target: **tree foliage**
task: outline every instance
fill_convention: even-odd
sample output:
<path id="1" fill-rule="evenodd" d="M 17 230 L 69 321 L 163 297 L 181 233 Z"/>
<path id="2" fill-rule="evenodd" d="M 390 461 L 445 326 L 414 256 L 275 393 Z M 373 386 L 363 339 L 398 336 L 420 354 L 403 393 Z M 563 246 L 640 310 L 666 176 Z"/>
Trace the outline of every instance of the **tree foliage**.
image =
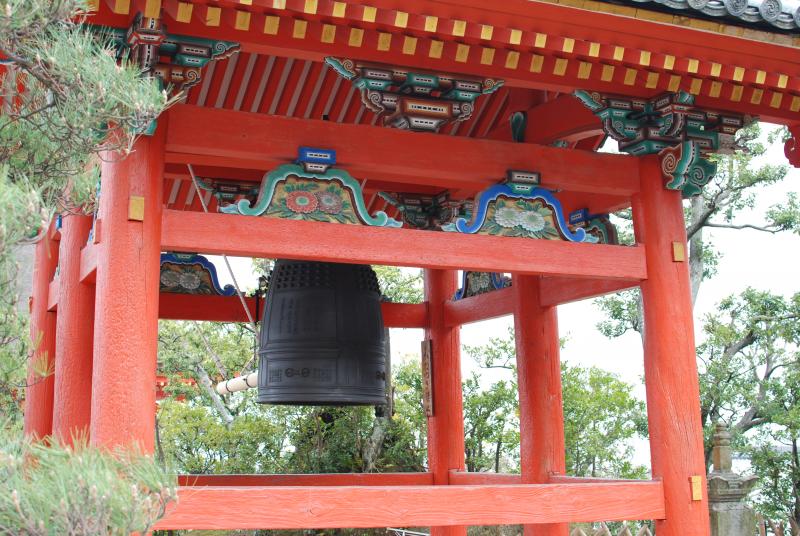
<path id="1" fill-rule="evenodd" d="M 5 431 L 0 442 L 0 535 L 19 536 L 126 536 L 133 532 L 146 533 L 163 514 L 167 504 L 176 498 L 176 483 L 151 458 L 140 456 L 133 452 L 106 452 L 79 445 L 71 449 L 41 443 L 35 444 L 12 436 Z"/>

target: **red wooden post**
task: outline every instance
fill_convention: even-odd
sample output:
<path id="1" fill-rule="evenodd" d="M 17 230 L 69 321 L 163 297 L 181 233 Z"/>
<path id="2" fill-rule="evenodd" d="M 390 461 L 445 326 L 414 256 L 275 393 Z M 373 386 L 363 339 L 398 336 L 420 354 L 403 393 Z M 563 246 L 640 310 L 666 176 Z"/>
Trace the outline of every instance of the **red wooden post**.
<path id="1" fill-rule="evenodd" d="M 681 192 L 664 189 L 659 158 L 649 155 L 641 160 L 641 193 L 633 198 L 634 220 L 637 241 L 645 247 L 649 278 L 641 284 L 645 320 L 644 358 L 652 467 L 653 477 L 664 479 L 666 519 L 655 523 L 658 536 L 708 535 L 710 530 L 707 499 L 703 443 L 699 401 L 699 384 L 697 372 L 689 273 L 686 258 L 686 236 Z"/>
<path id="2" fill-rule="evenodd" d="M 90 434 L 92 444 L 110 446 L 138 444 L 143 451 L 152 453 L 154 446 L 154 424 L 160 261 L 160 237 L 162 218 L 162 191 L 164 156 L 164 137 L 166 117 L 161 117 L 156 133 L 151 137 L 140 137 L 133 153 L 121 161 L 118 155 L 106 154 L 102 170 L 97 261 L 92 405 Z"/>
<path id="3" fill-rule="evenodd" d="M 463 471 L 465 467 L 465 457 L 460 352 L 460 326 L 447 326 L 445 319 L 445 303 L 453 297 L 457 289 L 457 272 L 453 270 L 425 270 L 425 294 L 429 309 L 429 326 L 425 331 L 427 339 L 431 341 L 432 355 L 431 359 L 433 410 L 433 416 L 428 418 L 428 459 L 429 469 L 433 474 L 434 484 L 449 485 L 449 470 Z M 431 536 L 465 536 L 467 527 L 458 526 L 432 527 Z"/>
<path id="4" fill-rule="evenodd" d="M 51 434 L 52 430 L 54 377 L 52 373 L 55 354 L 56 313 L 48 311 L 49 286 L 58 264 L 58 245 L 54 240 L 49 225 L 36 245 L 31 301 L 30 299 L 30 332 L 34 350 L 28 364 L 27 387 L 25 398 L 24 431 L 27 436 L 37 439 L 41 439 Z"/>
<path id="5" fill-rule="evenodd" d="M 559 340 L 556 306 L 542 307 L 540 303 L 540 277 L 515 274 L 513 284 L 513 297 L 520 414 L 520 459 L 522 482 L 533 484 L 547 483 L 551 473 L 565 473 L 565 451 Z M 530 536 L 566 536 L 568 532 L 568 523 L 526 525 L 523 532 Z"/>
<path id="6" fill-rule="evenodd" d="M 80 281 L 81 249 L 86 245 L 92 222 L 91 216 L 75 215 L 63 216 L 59 251 L 60 265 L 59 273 L 60 289 L 56 329 L 54 405 L 53 414 L 53 435 L 63 443 L 72 443 L 77 437 L 88 436 L 90 421 L 92 374 L 92 358 L 94 311 L 94 286 Z"/>

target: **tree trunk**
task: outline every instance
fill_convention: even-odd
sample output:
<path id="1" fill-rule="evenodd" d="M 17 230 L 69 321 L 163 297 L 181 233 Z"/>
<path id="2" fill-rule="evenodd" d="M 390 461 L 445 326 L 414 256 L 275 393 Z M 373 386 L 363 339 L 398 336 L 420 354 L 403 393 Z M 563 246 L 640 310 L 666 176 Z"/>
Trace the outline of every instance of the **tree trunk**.
<path id="1" fill-rule="evenodd" d="M 389 418 L 385 416 L 381 417 L 376 417 L 374 421 L 371 434 L 365 445 L 363 457 L 364 465 L 364 472 L 370 473 L 375 472 L 377 462 L 382 452 L 384 442 L 389 424 Z"/>
<path id="2" fill-rule="evenodd" d="M 228 428 L 231 424 L 233 422 L 234 418 L 224 403 L 219 395 L 213 387 L 209 376 L 201 364 L 195 364 L 195 372 L 199 381 L 199 383 L 208 396 L 210 397 L 215 408 L 225 423 Z"/>
<path id="3" fill-rule="evenodd" d="M 704 252 L 703 229 L 701 226 L 690 239 L 689 244 L 690 248 L 689 261 L 690 281 L 691 287 L 692 305 L 694 306 L 699 289 L 703 278 L 704 266 Z M 701 194 L 691 199 L 690 227 L 698 223 L 704 211 L 705 205 L 705 200 Z"/>

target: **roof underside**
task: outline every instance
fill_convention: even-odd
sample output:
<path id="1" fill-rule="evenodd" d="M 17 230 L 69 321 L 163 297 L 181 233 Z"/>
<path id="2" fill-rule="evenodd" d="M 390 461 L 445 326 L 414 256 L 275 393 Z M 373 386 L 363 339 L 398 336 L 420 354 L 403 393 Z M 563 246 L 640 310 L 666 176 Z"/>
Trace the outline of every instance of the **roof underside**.
<path id="1" fill-rule="evenodd" d="M 227 58 L 209 63 L 199 84 L 189 89 L 185 102 L 196 106 L 303 119 L 323 120 L 344 124 L 379 125 L 381 118 L 362 105 L 360 91 L 323 62 L 244 52 L 238 52 Z M 510 130 L 509 115 L 512 111 L 512 95 L 518 103 L 522 96 L 527 103 L 541 103 L 558 98 L 558 93 L 528 89 L 503 87 L 493 93 L 481 96 L 476 102 L 475 111 L 469 119 L 445 126 L 437 135 L 479 138 L 493 137 L 498 130 Z M 169 208 L 181 210 L 203 210 L 191 184 L 185 166 L 167 163 L 165 186 L 165 203 Z M 253 182 L 260 181 L 265 170 L 237 171 L 195 166 L 197 174 L 204 178 Z M 370 210 L 385 209 L 393 216 L 397 216 L 396 211 L 376 195 L 376 179 L 384 188 L 392 186 L 382 181 L 383 177 L 360 177 L 364 190 L 368 195 L 366 201 Z M 593 136 L 565 142 L 563 146 L 586 150 L 596 150 L 604 136 Z M 404 190 L 427 194 L 439 193 L 441 188 L 418 186 L 412 187 L 404 186 Z M 206 191 L 203 197 L 213 212 L 217 209 L 217 201 Z"/>

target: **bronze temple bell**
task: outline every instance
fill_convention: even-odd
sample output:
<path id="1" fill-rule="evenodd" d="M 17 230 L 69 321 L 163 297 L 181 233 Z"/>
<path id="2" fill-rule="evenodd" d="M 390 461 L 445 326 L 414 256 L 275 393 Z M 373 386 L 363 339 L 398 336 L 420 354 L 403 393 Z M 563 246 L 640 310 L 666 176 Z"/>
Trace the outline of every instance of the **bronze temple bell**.
<path id="1" fill-rule="evenodd" d="M 257 402 L 267 404 L 298 405 L 380 405 L 385 403 L 385 370 L 386 354 L 384 329 L 380 302 L 381 295 L 376 275 L 370 266 L 278 259 L 273 269 L 263 313 L 260 336 Z"/>

